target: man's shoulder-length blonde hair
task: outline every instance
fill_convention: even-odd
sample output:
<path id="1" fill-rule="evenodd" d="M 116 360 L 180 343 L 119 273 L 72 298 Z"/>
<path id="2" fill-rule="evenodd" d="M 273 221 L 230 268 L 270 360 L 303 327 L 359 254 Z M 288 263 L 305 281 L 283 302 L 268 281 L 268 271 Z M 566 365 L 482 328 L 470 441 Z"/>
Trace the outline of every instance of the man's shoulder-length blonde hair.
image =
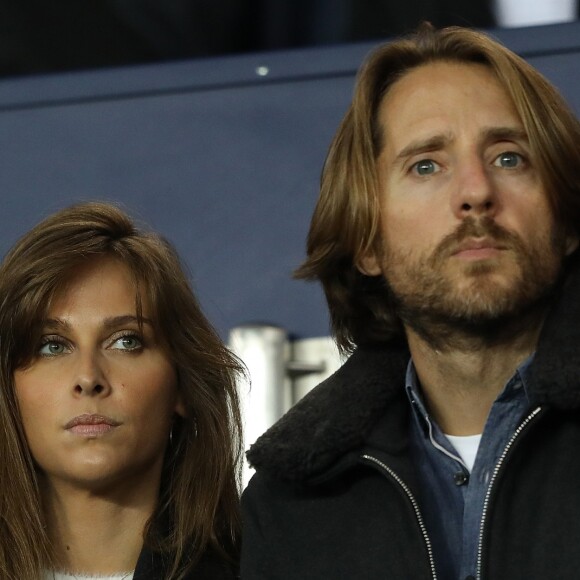
<path id="1" fill-rule="evenodd" d="M 91 202 L 76 205 L 52 214 L 22 237 L 6 256 L 0 267 L 0 482 L 0 577 L 13 580 L 41 578 L 44 570 L 52 566 L 52 548 L 47 537 L 42 501 L 42 482 L 27 444 L 15 391 L 13 371 L 27 365 L 37 354 L 42 328 L 52 301 L 76 266 L 105 257 L 113 258 L 126 266 L 134 279 L 137 317 L 141 320 L 143 303 L 149 306 L 148 314 L 177 373 L 180 397 L 185 407 L 185 418 L 176 415 L 164 462 L 159 503 L 144 532 L 145 543 L 169 564 L 168 578 L 180 579 L 208 549 L 235 566 L 239 540 L 239 476 L 241 452 L 241 425 L 235 377 L 243 370 L 241 362 L 229 352 L 203 314 L 174 248 L 158 234 L 137 227 L 124 211 L 112 204 Z"/>
<path id="2" fill-rule="evenodd" d="M 320 194 L 313 216 L 307 242 L 307 258 L 294 274 L 299 278 L 321 281 L 329 305 L 333 333 L 340 348 L 349 352 L 358 345 L 378 341 L 403 341 L 402 326 L 382 277 L 366 277 L 357 270 L 356 263 L 378 243 L 380 214 L 376 161 L 382 149 L 382 132 L 378 122 L 378 110 L 384 96 L 395 82 L 414 68 L 436 61 L 482 64 L 489 67 L 512 100 L 527 133 L 533 159 L 547 192 L 557 221 L 576 232 L 580 213 L 580 124 L 556 89 L 531 65 L 486 34 L 457 26 L 436 31 L 430 24 L 423 24 L 414 34 L 381 46 L 370 55 L 359 71 L 352 102 L 333 139 L 322 172 Z"/>

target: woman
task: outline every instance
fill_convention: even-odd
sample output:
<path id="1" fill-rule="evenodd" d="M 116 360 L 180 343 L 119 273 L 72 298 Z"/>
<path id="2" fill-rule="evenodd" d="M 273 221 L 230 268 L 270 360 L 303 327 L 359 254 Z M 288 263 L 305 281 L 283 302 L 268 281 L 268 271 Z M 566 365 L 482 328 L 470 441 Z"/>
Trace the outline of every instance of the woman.
<path id="1" fill-rule="evenodd" d="M 156 234 L 141 232 L 119 208 L 105 203 L 85 203 L 55 213 L 26 234 L 7 255 L 0 268 L 0 577 L 5 580 L 108 577 L 147 580 L 235 578 L 239 534 L 238 484 L 240 449 L 240 421 L 235 381 L 241 363 L 227 351 L 201 312 L 173 248 Z"/>

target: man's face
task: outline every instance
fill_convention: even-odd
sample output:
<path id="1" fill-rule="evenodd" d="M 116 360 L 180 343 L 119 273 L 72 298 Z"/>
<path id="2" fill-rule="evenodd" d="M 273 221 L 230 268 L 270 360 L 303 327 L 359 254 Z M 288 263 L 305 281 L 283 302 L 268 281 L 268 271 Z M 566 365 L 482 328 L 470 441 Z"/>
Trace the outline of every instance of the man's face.
<path id="1" fill-rule="evenodd" d="M 537 171 L 523 126 L 510 98 L 489 69 L 485 65 L 438 62 L 415 68 L 392 86 L 379 107 L 379 119 L 383 132 L 383 149 L 377 161 L 381 196 L 381 247 L 361 260 L 358 267 L 368 275 L 383 274 L 400 306 L 403 319 L 412 326 L 415 321 L 424 319 L 472 326 L 512 316 L 537 301 L 557 279 L 563 256 L 577 247 L 577 239 L 568 237 L 556 224 L 545 190 Z"/>

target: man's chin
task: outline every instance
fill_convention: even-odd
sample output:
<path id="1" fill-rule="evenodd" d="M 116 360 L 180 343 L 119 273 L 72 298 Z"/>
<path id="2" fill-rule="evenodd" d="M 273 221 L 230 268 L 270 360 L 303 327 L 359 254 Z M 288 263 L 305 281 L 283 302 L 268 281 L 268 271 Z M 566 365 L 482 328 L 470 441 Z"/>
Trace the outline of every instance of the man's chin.
<path id="1" fill-rule="evenodd" d="M 516 295 L 520 295 L 521 283 L 517 283 L 512 279 L 510 280 L 495 271 L 494 273 L 487 275 L 482 275 L 470 276 L 461 280 L 454 284 L 449 284 L 449 291 L 442 296 L 443 300 L 452 304 L 454 303 L 458 304 L 471 305 L 476 309 L 479 304 L 483 312 L 493 308 L 494 304 L 498 306 L 512 302 Z"/>
<path id="2" fill-rule="evenodd" d="M 402 310 L 401 314 L 410 322 L 415 317 L 424 324 L 430 320 L 438 326 L 442 324 L 458 328 L 469 328 L 488 327 L 496 324 L 500 325 L 520 314 L 541 296 L 526 296 L 526 286 L 522 279 L 512 275 L 509 279 L 496 270 L 490 274 L 484 275 L 463 276 L 459 279 L 449 280 L 430 292 L 425 292 L 418 303 L 414 301 L 417 297 L 399 297 L 399 304 Z"/>
<path id="3" fill-rule="evenodd" d="M 431 313 L 432 317 L 442 322 L 447 321 L 450 325 L 465 326 L 487 326 L 494 323 L 499 323 L 511 318 L 519 312 L 520 308 L 518 304 L 508 298 L 504 299 L 494 299 L 487 296 L 483 297 L 479 296 L 472 296 L 467 300 L 458 300 L 452 303 L 442 304 L 438 307 L 432 308 Z"/>
<path id="4" fill-rule="evenodd" d="M 407 304 L 400 312 L 403 323 L 435 348 L 442 351 L 449 348 L 479 348 L 482 342 L 497 343 L 511 338 L 526 329 L 534 327 L 538 321 L 542 319 L 545 313 L 546 301 L 541 299 L 531 302 L 523 302 L 511 296 L 484 295 L 480 292 L 467 299 L 454 299 L 452 294 L 448 295 L 449 300 L 416 309 Z"/>
<path id="5" fill-rule="evenodd" d="M 506 286 L 516 278 L 521 278 L 521 272 L 519 267 L 512 262 L 506 263 L 505 261 L 494 258 L 477 260 L 457 264 L 453 264 L 443 276 L 449 280 L 449 283 L 457 286 L 465 285 L 469 287 L 482 284 Z"/>

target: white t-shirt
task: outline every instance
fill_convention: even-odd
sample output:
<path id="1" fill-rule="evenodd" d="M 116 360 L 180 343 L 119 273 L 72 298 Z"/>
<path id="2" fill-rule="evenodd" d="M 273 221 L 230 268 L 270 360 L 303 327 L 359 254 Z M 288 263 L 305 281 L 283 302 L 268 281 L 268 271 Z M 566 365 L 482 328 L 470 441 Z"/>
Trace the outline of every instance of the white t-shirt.
<path id="1" fill-rule="evenodd" d="M 473 467 L 482 435 L 480 433 L 476 435 L 468 436 L 459 436 L 445 435 L 451 443 L 463 461 L 470 472 L 471 472 Z"/>

